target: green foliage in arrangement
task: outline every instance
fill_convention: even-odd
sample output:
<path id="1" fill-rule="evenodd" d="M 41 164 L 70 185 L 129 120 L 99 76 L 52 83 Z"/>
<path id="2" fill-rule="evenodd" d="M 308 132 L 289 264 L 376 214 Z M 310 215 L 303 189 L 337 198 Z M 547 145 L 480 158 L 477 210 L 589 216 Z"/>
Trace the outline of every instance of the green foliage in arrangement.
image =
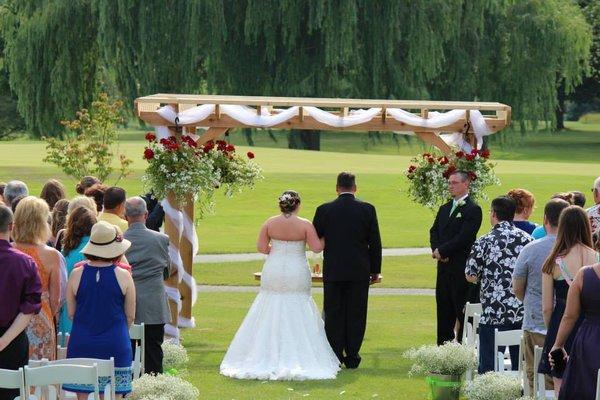
<path id="1" fill-rule="evenodd" d="M 91 110 L 82 109 L 76 113 L 76 118 L 70 121 L 66 120 L 60 122 L 67 129 L 64 140 L 53 138 L 46 138 L 46 155 L 43 161 L 56 165 L 66 174 L 76 179 L 89 175 L 95 176 L 104 183 L 114 170 L 112 163 L 116 155 L 118 163 L 116 183 L 131 172 L 130 167 L 132 160 L 126 157 L 124 153 L 119 153 L 116 125 L 121 119 L 120 110 L 124 104 L 120 101 L 110 102 L 107 94 L 102 93 L 97 100 L 93 102 Z"/>

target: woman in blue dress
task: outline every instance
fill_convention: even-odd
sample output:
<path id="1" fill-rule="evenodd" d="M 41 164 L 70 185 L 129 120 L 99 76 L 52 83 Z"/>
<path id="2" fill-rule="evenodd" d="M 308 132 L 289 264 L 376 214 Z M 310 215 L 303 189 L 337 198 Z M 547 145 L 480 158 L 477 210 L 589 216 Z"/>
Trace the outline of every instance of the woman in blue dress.
<path id="1" fill-rule="evenodd" d="M 131 275 L 125 269 L 117 268 L 115 264 L 132 244 L 128 240 L 124 239 L 116 227 L 104 221 L 100 221 L 92 227 L 89 243 L 81 250 L 88 261 L 85 265 L 74 269 L 69 279 L 67 290 L 68 313 L 73 317 L 73 324 L 66 358 L 90 358 L 107 359 L 114 358 L 115 365 L 116 393 L 123 396 L 131 391 L 132 369 L 132 349 L 129 334 L 129 329 L 135 317 L 135 287 Z M 87 399 L 87 394 L 93 391 L 92 386 L 63 384 L 63 389 L 76 392 L 79 400 Z M 104 377 L 99 379 L 101 391 L 109 379 Z"/>
<path id="2" fill-rule="evenodd" d="M 96 217 L 91 211 L 84 207 L 78 207 L 69 213 L 65 230 L 63 235 L 61 252 L 65 258 L 68 277 L 74 269 L 74 265 L 86 258 L 81 252 L 82 248 L 87 245 L 92 226 L 97 222 Z M 59 321 L 59 332 L 65 334 L 71 332 L 72 322 L 68 315 L 66 303 L 61 310 Z"/>

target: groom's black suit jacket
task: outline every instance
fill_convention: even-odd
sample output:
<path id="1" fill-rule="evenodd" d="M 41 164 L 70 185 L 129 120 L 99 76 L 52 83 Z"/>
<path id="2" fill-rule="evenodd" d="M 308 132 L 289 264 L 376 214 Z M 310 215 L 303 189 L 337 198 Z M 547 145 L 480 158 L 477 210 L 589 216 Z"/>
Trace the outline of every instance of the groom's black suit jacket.
<path id="1" fill-rule="evenodd" d="M 482 221 L 482 212 L 479 205 L 467 197 L 463 206 L 458 207 L 449 215 L 452 208 L 453 202 L 451 201 L 441 206 L 437 214 L 433 225 L 430 230 L 430 242 L 432 251 L 437 248 L 442 258 L 450 258 L 447 263 L 438 262 L 438 266 L 439 272 L 453 273 L 464 275 L 466 261 L 469 255 Z"/>
<path id="2" fill-rule="evenodd" d="M 319 237 L 325 238 L 323 277 L 324 281 L 368 281 L 371 274 L 377 274 L 381 272 L 382 251 L 380 235 L 375 207 L 368 203 L 360 201 L 351 194 L 340 194 L 336 200 L 322 205 L 317 208 L 313 222 Z"/>

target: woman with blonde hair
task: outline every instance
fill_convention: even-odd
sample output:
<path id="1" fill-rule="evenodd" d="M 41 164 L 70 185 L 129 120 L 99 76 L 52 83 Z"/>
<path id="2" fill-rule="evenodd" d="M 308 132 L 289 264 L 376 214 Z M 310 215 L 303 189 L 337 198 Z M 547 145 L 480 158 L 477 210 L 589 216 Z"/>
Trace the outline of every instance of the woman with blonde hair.
<path id="1" fill-rule="evenodd" d="M 548 329 L 544 345 L 543 352 L 538 372 L 553 376 L 555 394 L 559 393 L 562 380 L 562 371 L 555 371 L 551 366 L 548 359 L 548 355 L 554 345 L 559 327 L 565 311 L 567 294 L 575 276 L 582 267 L 596 263 L 598 254 L 594 251 L 592 244 L 590 223 L 585 211 L 580 206 L 569 206 L 563 210 L 560 216 L 556 240 L 553 248 L 542 268 L 542 307 L 544 322 Z M 565 352 L 570 353 L 573 340 L 582 321 L 581 317 L 575 324 L 571 333 L 564 344 Z"/>
<path id="2" fill-rule="evenodd" d="M 519 229 L 531 235 L 537 225 L 529 221 L 529 219 L 534 209 L 535 201 L 534 195 L 529 191 L 525 189 L 512 189 L 507 194 L 507 196 L 513 199 L 516 203 L 516 209 L 513 224 Z"/>
<path id="3" fill-rule="evenodd" d="M 56 250 L 46 245 L 51 233 L 48 222 L 49 214 L 49 207 L 44 200 L 30 195 L 21 200 L 14 216 L 14 227 L 12 233 L 15 248 L 31 256 L 35 262 L 42 285 L 42 307 L 40 312 L 31 319 L 27 331 L 30 347 L 30 359 L 37 359 L 45 358 L 51 360 L 55 359 L 56 349 L 56 336 L 54 318 L 59 311 L 61 296 L 61 256 Z"/>

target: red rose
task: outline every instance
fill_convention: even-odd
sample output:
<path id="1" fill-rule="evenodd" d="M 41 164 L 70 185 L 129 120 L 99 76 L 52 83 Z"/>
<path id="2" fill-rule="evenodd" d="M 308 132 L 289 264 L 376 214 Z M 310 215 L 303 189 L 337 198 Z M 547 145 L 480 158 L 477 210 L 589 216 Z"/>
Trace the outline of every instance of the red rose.
<path id="1" fill-rule="evenodd" d="M 156 137 L 154 133 L 150 132 L 147 132 L 145 136 L 145 139 L 148 141 L 155 141 Z"/>
<path id="2" fill-rule="evenodd" d="M 435 162 L 435 159 L 433 157 L 429 157 L 427 160 L 430 164 Z"/>
<path id="3" fill-rule="evenodd" d="M 247 151 L 247 156 L 249 159 L 253 159 L 255 156 L 253 152 L 249 151 L 248 153 Z"/>
<path id="4" fill-rule="evenodd" d="M 456 157 L 460 158 L 464 157 L 465 153 L 461 151 L 455 153 Z"/>
<path id="5" fill-rule="evenodd" d="M 414 172 L 417 168 L 415 165 L 410 165 L 408 169 L 408 173 L 410 174 Z"/>
<path id="6" fill-rule="evenodd" d="M 225 151 L 230 152 L 236 151 L 235 150 L 235 146 L 230 144 L 226 146 Z"/>
<path id="7" fill-rule="evenodd" d="M 448 179 L 450 175 L 456 171 L 456 167 L 454 165 L 450 165 L 443 174 L 444 178 Z"/>
<path id="8" fill-rule="evenodd" d="M 478 153 L 477 149 L 473 149 L 470 154 L 474 156 L 476 156 Z"/>
<path id="9" fill-rule="evenodd" d="M 469 170 L 468 175 L 470 180 L 472 181 L 477 179 L 477 175 L 474 172 L 470 171 Z"/>
<path id="10" fill-rule="evenodd" d="M 465 159 L 468 161 L 472 161 L 474 160 L 476 156 L 472 154 L 469 154 L 465 156 Z"/>
<path id="11" fill-rule="evenodd" d="M 161 139 L 160 139 L 159 143 L 163 145 L 166 145 L 170 142 L 167 139 L 163 138 Z"/>
<path id="12" fill-rule="evenodd" d="M 424 159 L 425 158 L 431 157 L 431 154 L 427 153 L 425 153 L 422 155 Z"/>
<path id="13" fill-rule="evenodd" d="M 154 158 L 154 154 L 153 150 L 149 148 L 145 148 L 143 155 L 143 158 L 147 160 L 149 160 Z"/>
<path id="14" fill-rule="evenodd" d="M 445 156 L 438 158 L 438 162 L 439 161 L 441 165 L 445 165 L 449 163 L 449 161 L 447 157 Z"/>
<path id="15" fill-rule="evenodd" d="M 490 151 L 488 149 L 484 149 L 486 150 L 483 150 L 479 152 L 480 156 L 487 159 L 490 155 Z"/>

